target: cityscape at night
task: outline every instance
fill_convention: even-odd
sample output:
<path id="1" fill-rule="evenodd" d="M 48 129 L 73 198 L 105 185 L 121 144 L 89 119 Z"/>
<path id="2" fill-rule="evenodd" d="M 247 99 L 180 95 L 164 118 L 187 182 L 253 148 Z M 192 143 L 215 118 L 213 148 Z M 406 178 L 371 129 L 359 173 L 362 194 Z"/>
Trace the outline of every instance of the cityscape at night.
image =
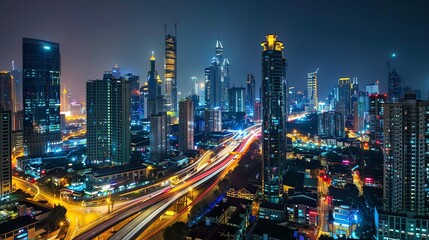
<path id="1" fill-rule="evenodd" d="M 323 1 L 191 0 L 179 1 L 169 0 L 15 1 L 2 0 L 0 59 L 0 240 L 108 240 L 148 239 L 155 240 L 303 240 L 349 239 L 412 240 L 429 239 L 429 57 L 429 1 Z"/>

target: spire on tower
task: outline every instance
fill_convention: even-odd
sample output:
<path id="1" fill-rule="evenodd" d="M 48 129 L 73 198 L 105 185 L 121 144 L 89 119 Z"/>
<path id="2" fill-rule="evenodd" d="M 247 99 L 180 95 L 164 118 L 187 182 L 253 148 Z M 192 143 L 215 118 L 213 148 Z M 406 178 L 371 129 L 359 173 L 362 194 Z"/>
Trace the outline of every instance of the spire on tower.
<path id="1" fill-rule="evenodd" d="M 154 55 L 154 51 L 152 51 L 152 56 L 150 57 L 150 61 L 155 61 L 156 60 Z"/>

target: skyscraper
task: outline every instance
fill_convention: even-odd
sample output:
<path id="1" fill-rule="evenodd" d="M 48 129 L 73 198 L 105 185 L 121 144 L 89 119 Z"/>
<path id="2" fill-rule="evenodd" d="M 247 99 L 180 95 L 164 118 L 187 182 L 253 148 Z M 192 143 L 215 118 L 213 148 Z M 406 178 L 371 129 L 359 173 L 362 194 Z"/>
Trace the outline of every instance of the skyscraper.
<path id="1" fill-rule="evenodd" d="M 12 63 L 12 68 L 10 72 L 12 76 L 12 81 L 13 79 L 12 85 L 13 93 L 12 91 L 13 107 L 12 109 L 13 113 L 17 112 L 23 109 L 23 103 L 22 105 L 23 99 L 23 94 L 22 96 L 23 91 L 22 80 L 22 74 L 20 70 L 15 69 L 15 65 L 13 60 Z"/>
<path id="2" fill-rule="evenodd" d="M 148 109 L 147 105 L 148 105 L 147 101 L 148 97 L 148 82 L 145 82 L 143 86 L 140 89 L 140 98 L 141 114 L 143 119 L 147 119 L 150 115 L 148 115 Z"/>
<path id="3" fill-rule="evenodd" d="M 23 86 L 24 118 L 24 145 L 27 147 L 28 155 L 39 155 L 59 149 L 61 143 L 60 120 L 60 47 L 58 43 L 56 43 L 35 39 L 23 38 Z"/>
<path id="4" fill-rule="evenodd" d="M 366 92 L 369 94 L 367 95 L 375 94 L 379 94 L 379 81 L 376 81 L 376 82 L 369 84 L 366 85 Z"/>
<path id="5" fill-rule="evenodd" d="M 351 95 L 351 89 L 352 83 L 350 82 L 350 78 L 339 78 L 338 83 L 338 95 L 336 108 L 338 112 L 339 112 L 344 116 L 346 116 L 352 114 Z"/>
<path id="6" fill-rule="evenodd" d="M 354 104 L 354 110 L 353 108 L 354 114 L 354 120 L 353 124 L 354 130 L 357 133 L 361 131 L 365 130 L 365 123 L 366 117 L 369 111 L 369 100 L 368 93 L 366 92 L 359 92 L 357 99 Z"/>
<path id="7" fill-rule="evenodd" d="M 345 122 L 344 115 L 338 112 L 332 111 L 328 111 L 330 112 L 325 112 L 318 114 L 318 135 L 324 137 L 332 137 L 337 138 L 344 137 L 345 135 Z"/>
<path id="8" fill-rule="evenodd" d="M 224 58 L 223 51 L 223 47 L 221 41 L 217 39 L 216 46 L 216 53 L 211 62 L 211 66 L 205 69 L 206 83 L 206 108 L 213 109 L 218 106 L 222 111 L 228 111 L 228 103 L 229 99 L 228 94 L 228 90 L 230 87 L 229 61 L 227 58 Z"/>
<path id="9" fill-rule="evenodd" d="M 10 73 L 11 72 L 5 71 L 0 71 L 0 110 L 8 111 L 12 111 L 13 109 L 13 103 L 14 99 L 12 99 L 13 89 L 12 90 L 13 84 L 13 78 Z"/>
<path id="10" fill-rule="evenodd" d="M 194 147 L 194 101 L 189 98 L 185 98 L 187 99 L 180 100 L 179 103 L 179 150 L 185 152 L 186 152 Z"/>
<path id="11" fill-rule="evenodd" d="M 131 83 L 123 78 L 119 79 L 115 79 L 110 71 L 104 73 L 103 80 L 91 80 L 86 83 L 87 109 L 87 159 L 90 164 L 126 165 L 130 160 L 130 103 Z"/>
<path id="12" fill-rule="evenodd" d="M 254 106 L 256 98 L 256 85 L 254 76 L 252 74 L 248 74 L 247 77 L 247 82 L 246 80 L 247 85 L 246 104 L 246 111 L 249 115 L 253 116 L 254 112 Z"/>
<path id="13" fill-rule="evenodd" d="M 177 33 L 177 26 L 175 23 L 175 35 L 167 34 L 166 31 L 167 26 L 165 24 L 165 73 L 164 77 L 165 81 L 165 95 L 167 103 L 166 110 L 168 111 L 177 112 L 178 103 L 177 100 L 177 37 L 176 39 Z"/>
<path id="14" fill-rule="evenodd" d="M 245 88 L 243 87 L 233 87 L 228 90 L 229 102 L 229 112 L 232 113 L 245 112 Z"/>
<path id="15" fill-rule="evenodd" d="M 11 169 L 12 171 L 11 164 L 11 130 L 12 126 L 11 121 L 11 111 L 0 111 L 0 158 L 1 156 L 0 163 L 0 200 L 3 200 L 8 194 L 12 192 L 12 174 Z"/>
<path id="16" fill-rule="evenodd" d="M 286 140 L 285 119 L 284 89 L 286 78 L 286 61 L 283 54 L 283 50 L 284 46 L 282 42 L 277 41 L 277 36 L 273 34 L 266 35 L 266 41 L 261 44 L 263 48 L 262 57 L 262 96 L 263 120 L 262 124 L 263 140 L 262 155 L 263 153 L 262 180 L 262 189 L 263 199 L 273 203 L 277 203 L 281 202 L 283 190 L 282 169 L 284 165 L 286 154 Z"/>
<path id="17" fill-rule="evenodd" d="M 199 88 L 197 80 L 197 77 L 196 76 L 192 76 L 191 78 L 192 86 L 192 94 L 199 95 Z"/>
<path id="18" fill-rule="evenodd" d="M 140 99 L 141 101 L 140 94 L 140 81 L 139 76 L 135 75 L 131 73 L 128 73 L 124 75 L 125 80 L 130 82 L 131 88 L 130 99 L 131 103 L 130 107 L 131 119 L 131 124 L 132 126 L 136 125 L 140 125 L 140 120 L 142 117 L 142 109 Z"/>
<path id="19" fill-rule="evenodd" d="M 66 88 L 64 86 L 64 88 L 61 95 L 61 112 L 65 112 L 70 111 L 70 105 L 68 92 Z"/>
<path id="20" fill-rule="evenodd" d="M 395 58 L 396 58 L 396 54 L 392 54 L 388 60 L 388 102 L 400 102 L 403 95 L 403 86 L 402 79 L 399 74 L 398 68 L 395 66 L 392 67 Z"/>
<path id="21" fill-rule="evenodd" d="M 121 77 L 121 72 L 119 67 L 116 63 L 115 65 L 112 69 L 112 74 L 113 78 L 118 79 Z"/>
<path id="22" fill-rule="evenodd" d="M 429 217 L 429 198 L 427 190 L 429 183 L 429 154 L 429 102 L 416 100 L 415 93 L 405 94 L 404 101 L 397 103 L 388 103 L 384 105 L 384 173 L 383 194 L 385 206 L 384 210 L 392 213 L 407 214 L 410 216 L 415 215 Z"/>
<path id="23" fill-rule="evenodd" d="M 370 134 L 369 134 L 371 142 L 373 143 L 377 143 L 379 144 L 383 142 L 384 138 L 384 105 L 386 102 L 386 98 L 387 98 L 385 94 L 373 94 L 369 96 L 369 116 L 370 114 L 369 126 Z"/>
<path id="24" fill-rule="evenodd" d="M 161 94 L 161 88 L 162 82 L 155 68 L 156 58 L 155 60 L 154 52 L 152 52 L 152 56 L 150 58 L 150 70 L 148 73 L 148 89 L 147 108 L 148 106 L 147 116 L 154 115 L 164 111 L 163 101 L 163 97 Z"/>
<path id="25" fill-rule="evenodd" d="M 318 104 L 318 92 L 317 79 L 317 75 L 319 68 L 314 72 L 307 73 L 307 98 L 309 102 L 309 109 L 310 111 L 314 111 L 317 110 Z"/>
<path id="26" fill-rule="evenodd" d="M 169 147 L 170 147 L 169 139 L 168 135 L 170 131 L 169 129 L 171 120 L 169 115 L 166 114 L 166 112 L 161 112 L 150 116 L 150 155 L 151 161 L 158 162 L 162 160 L 167 157 Z"/>
<path id="27" fill-rule="evenodd" d="M 222 131 L 222 113 L 219 107 L 214 109 L 205 109 L 204 116 L 205 129 L 205 133 L 218 132 Z"/>

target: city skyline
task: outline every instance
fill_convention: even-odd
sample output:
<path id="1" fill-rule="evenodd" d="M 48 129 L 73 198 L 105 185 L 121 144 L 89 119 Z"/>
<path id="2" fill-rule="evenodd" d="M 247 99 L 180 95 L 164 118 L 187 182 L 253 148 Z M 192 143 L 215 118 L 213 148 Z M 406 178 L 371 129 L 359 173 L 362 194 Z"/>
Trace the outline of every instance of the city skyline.
<path id="1" fill-rule="evenodd" d="M 322 102 L 339 77 L 358 77 L 360 83 L 364 84 L 380 80 L 381 92 L 387 92 L 387 61 L 390 53 L 397 52 L 397 66 L 405 84 L 422 91 L 422 97 L 426 99 L 429 86 L 429 74 L 425 68 L 429 60 L 423 55 L 429 49 L 425 43 L 429 37 L 424 24 L 428 18 L 424 13 L 429 9 L 429 4 L 422 3 L 411 5 L 402 4 L 397 2 L 386 4 L 382 2 L 377 3 L 363 2 L 349 4 L 338 2 L 334 5 L 314 2 L 312 8 L 308 8 L 302 3 L 281 3 L 278 8 L 268 13 L 259 10 L 257 1 L 246 2 L 245 6 L 239 3 L 219 2 L 216 7 L 224 6 L 225 12 L 224 17 L 214 22 L 215 11 L 209 11 L 206 3 L 195 2 L 191 7 L 168 1 L 157 3 L 143 3 L 131 1 L 126 6 L 112 2 L 93 2 L 83 5 L 75 2 L 62 4 L 47 1 L 42 4 L 17 1 L 3 5 L 10 11 L 2 15 L 1 19 L 13 19 L 14 24 L 2 20 L 0 26 L 7 32 L 0 50 L 3 57 L 0 62 L 0 69 L 9 71 L 13 59 L 18 70 L 22 68 L 20 44 L 23 37 L 31 37 L 60 43 L 62 48 L 62 88 L 70 88 L 83 103 L 86 80 L 98 78 L 98 74 L 118 64 L 124 73 L 130 72 L 143 77 L 148 70 L 147 57 L 153 50 L 157 59 L 163 59 L 164 39 L 163 24 L 178 24 L 177 36 L 178 42 L 178 92 L 182 92 L 182 98 L 187 96 L 192 87 L 191 76 L 197 76 L 200 81 L 204 78 L 204 69 L 212 57 L 214 43 L 219 37 L 226 49 L 231 63 L 231 85 L 244 86 L 247 74 L 251 73 L 255 76 L 258 90 L 261 82 L 258 46 L 260 41 L 260 37 L 270 32 L 274 32 L 284 40 L 289 61 L 288 77 L 291 85 L 301 90 L 305 89 L 307 72 L 320 68 L 319 81 L 327 84 L 320 84 L 319 98 Z M 54 14 L 39 17 L 36 21 L 28 23 L 40 7 Z M 112 12 L 112 18 L 97 18 L 110 9 L 119 9 Z M 127 17 L 122 18 L 117 17 L 123 12 L 128 12 Z M 164 4 L 171 6 L 170 10 L 162 11 Z M 299 15 L 302 10 L 307 10 L 309 14 Z M 203 11 L 194 11 L 194 9 L 208 9 Z M 308 38 L 309 31 L 314 37 Z M 159 68 L 161 77 L 164 71 Z"/>

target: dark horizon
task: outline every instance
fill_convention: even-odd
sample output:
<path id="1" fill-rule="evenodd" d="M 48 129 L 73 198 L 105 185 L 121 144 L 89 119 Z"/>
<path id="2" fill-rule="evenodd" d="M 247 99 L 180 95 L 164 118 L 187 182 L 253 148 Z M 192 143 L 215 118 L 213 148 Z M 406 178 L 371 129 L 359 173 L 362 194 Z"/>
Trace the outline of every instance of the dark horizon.
<path id="1" fill-rule="evenodd" d="M 341 77 L 358 77 L 360 85 L 380 80 L 382 93 L 387 91 L 387 59 L 394 51 L 398 56 L 396 64 L 405 85 L 422 91 L 422 97 L 426 99 L 429 88 L 429 59 L 425 55 L 429 50 L 429 34 L 427 30 L 429 3 L 419 2 L 412 5 L 401 1 L 361 2 L 334 1 L 330 4 L 316 1 L 310 3 L 283 2 L 276 4 L 274 8 L 268 8 L 257 1 L 248 1 L 244 4 L 238 2 L 218 1 L 214 4 L 208 2 L 192 0 L 185 4 L 173 1 L 146 2 L 136 1 L 91 1 L 58 2 L 54 1 L 32 2 L 19 0 L 0 4 L 2 8 L 9 9 L 2 14 L 0 24 L 4 34 L 0 48 L 0 70 L 9 70 L 13 59 L 17 68 L 22 68 L 22 38 L 27 37 L 60 43 L 62 67 L 61 85 L 73 90 L 73 95 L 85 102 L 85 82 L 89 79 L 101 79 L 103 72 L 118 64 L 123 73 L 130 72 L 140 75 L 141 85 L 146 78 L 151 51 L 155 51 L 158 72 L 163 80 L 164 24 L 169 24 L 167 32 L 174 32 L 173 24 L 177 22 L 178 56 L 178 91 L 185 97 L 191 89 L 191 76 L 197 76 L 200 83 L 204 78 L 204 68 L 208 66 L 214 54 L 216 39 L 220 38 L 224 47 L 224 54 L 231 62 L 231 86 L 245 86 L 246 77 L 249 72 L 255 76 L 257 89 L 261 86 L 261 42 L 265 40 L 265 35 L 274 32 L 285 45 L 285 56 L 288 62 L 288 78 L 291 86 L 295 86 L 300 90 L 305 90 L 307 73 L 319 68 L 319 99 L 323 101 Z"/>

